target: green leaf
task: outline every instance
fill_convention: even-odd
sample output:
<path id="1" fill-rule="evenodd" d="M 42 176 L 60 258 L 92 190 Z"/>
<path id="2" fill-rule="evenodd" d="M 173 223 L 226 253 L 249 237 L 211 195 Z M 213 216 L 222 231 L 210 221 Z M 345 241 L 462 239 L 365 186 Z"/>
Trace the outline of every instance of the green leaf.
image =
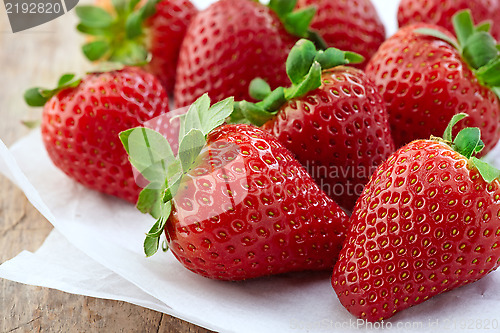
<path id="1" fill-rule="evenodd" d="M 156 218 L 160 217 L 155 214 L 156 210 L 155 211 L 155 206 L 159 204 L 160 200 L 161 191 L 154 186 L 155 188 L 152 189 L 147 187 L 140 192 L 138 200 L 136 206 L 138 210 L 145 214 L 150 214 Z"/>
<path id="2" fill-rule="evenodd" d="M 110 49 L 110 44 L 105 40 L 97 40 L 99 41 L 94 41 L 83 45 L 82 50 L 87 59 L 91 60 L 89 61 L 94 61 L 99 59 L 103 57 Z"/>
<path id="3" fill-rule="evenodd" d="M 132 0 L 130 1 L 126 0 L 124 1 L 128 2 L 128 11 L 130 12 L 134 11 L 136 7 L 140 2 L 140 0 Z"/>
<path id="4" fill-rule="evenodd" d="M 293 84 L 299 84 L 303 81 L 305 76 L 308 74 L 316 56 L 317 52 L 316 48 L 312 42 L 305 39 L 300 39 L 294 46 L 291 50 L 287 59 L 286 64 L 286 70 L 288 75 L 290 79 Z"/>
<path id="5" fill-rule="evenodd" d="M 329 47 L 328 46 L 326 42 L 323 38 L 318 31 L 313 30 L 309 29 L 307 35 L 307 39 L 313 42 L 317 49 L 320 50 L 325 50 Z"/>
<path id="6" fill-rule="evenodd" d="M 489 32 L 491 31 L 492 21 L 488 20 L 483 22 L 482 22 L 477 25 L 476 24 L 475 31 L 478 32 Z"/>
<path id="7" fill-rule="evenodd" d="M 271 89 L 269 85 L 266 81 L 261 78 L 256 78 L 250 82 L 249 91 L 250 96 L 256 100 L 262 100 L 266 98 L 270 93 L 271 95 Z"/>
<path id="8" fill-rule="evenodd" d="M 281 87 L 278 87 L 269 95 L 262 101 L 256 104 L 260 107 L 266 110 L 266 111 L 271 114 L 267 117 L 270 118 L 274 117 L 275 111 L 273 114 L 273 111 L 279 110 L 284 103 L 286 103 L 287 100 L 285 96 L 285 88 Z"/>
<path id="9" fill-rule="evenodd" d="M 112 49 L 114 50 L 108 61 L 118 62 L 127 65 L 137 66 L 145 64 L 149 61 L 149 53 L 145 46 L 129 40 L 125 40 L 120 47 Z"/>
<path id="10" fill-rule="evenodd" d="M 305 79 L 298 85 L 295 85 L 290 88 L 285 89 L 285 96 L 287 100 L 294 98 L 298 98 L 303 96 L 309 92 L 316 89 L 320 87 L 322 83 L 321 80 L 321 65 L 315 61 L 311 67 L 309 72 Z"/>
<path id="11" fill-rule="evenodd" d="M 498 57 L 487 64 L 483 66 L 476 71 L 476 75 L 481 82 L 486 85 L 490 87 L 500 87 L 500 57 Z"/>
<path id="12" fill-rule="evenodd" d="M 178 158 L 181 163 L 183 172 L 188 172 L 191 167 L 200 153 L 206 142 L 205 136 L 201 130 L 193 128 L 185 135 L 179 145 L 179 151 Z"/>
<path id="13" fill-rule="evenodd" d="M 481 140 L 480 140 L 475 150 L 474 154 L 476 154 L 482 151 L 485 147 L 485 145 L 483 141 Z"/>
<path id="14" fill-rule="evenodd" d="M 127 38 L 132 39 L 133 39 L 141 35 L 142 35 L 143 31 L 142 27 L 143 23 L 143 20 L 140 12 L 132 12 L 128 17 L 125 24 L 125 29 Z"/>
<path id="15" fill-rule="evenodd" d="M 469 37 L 466 44 L 463 45 L 463 55 L 469 65 L 476 69 L 477 69 L 487 64 L 491 61 L 496 58 L 498 54 L 498 50 L 496 48 L 496 42 L 490 34 L 486 32 L 478 32 Z"/>
<path id="16" fill-rule="evenodd" d="M 486 182 L 489 183 L 493 182 L 494 180 L 499 178 L 500 176 L 500 170 L 499 170 L 491 165 L 475 157 L 472 157 L 471 161 L 478 170 L 481 175 Z"/>
<path id="17" fill-rule="evenodd" d="M 229 97 L 211 106 L 207 111 L 201 112 L 200 117 L 202 127 L 202 131 L 204 135 L 208 135 L 212 130 L 218 127 L 224 123 L 228 117 L 232 114 L 233 110 L 234 101 L 234 97 Z M 203 109 L 200 110 L 203 111 Z"/>
<path id="18" fill-rule="evenodd" d="M 185 114 L 178 116 L 179 120 L 179 131 L 178 142 L 181 142 L 186 133 L 185 130 L 185 122 L 186 114 Z"/>
<path id="19" fill-rule="evenodd" d="M 453 127 L 460 121 L 465 118 L 468 117 L 468 114 L 462 113 L 458 113 L 460 114 L 455 114 L 450 121 L 443 135 L 443 139 L 448 142 L 452 142 L 453 141 L 452 134 Z"/>
<path id="20" fill-rule="evenodd" d="M 306 8 L 289 13 L 284 16 L 282 20 L 286 30 L 291 34 L 298 37 L 307 38 L 309 31 L 309 27 L 317 11 L 316 7 L 306 7 Z"/>
<path id="21" fill-rule="evenodd" d="M 182 169 L 179 170 L 181 171 L 177 173 L 172 176 L 165 184 L 165 189 L 163 192 L 162 202 L 168 202 L 174 198 L 177 193 L 178 190 L 182 180 L 182 177 L 185 175 L 182 173 Z"/>
<path id="22" fill-rule="evenodd" d="M 442 40 L 448 43 L 458 50 L 461 48 L 458 45 L 455 40 L 454 40 L 444 33 L 438 30 L 430 28 L 419 28 L 421 29 L 416 29 L 414 32 L 418 34 L 434 37 Z"/>
<path id="23" fill-rule="evenodd" d="M 24 94 L 24 99 L 27 104 L 32 107 L 41 107 L 45 105 L 45 103 L 49 100 L 40 93 L 41 89 L 41 88 L 36 87 L 34 88 L 28 89 Z"/>
<path id="24" fill-rule="evenodd" d="M 58 82 L 58 86 L 54 89 L 45 89 L 37 87 L 29 89 L 24 93 L 24 97 L 25 101 L 29 106 L 36 107 L 44 106 L 47 101 L 63 89 L 68 88 L 72 88 L 77 87 L 80 83 L 82 79 L 75 79 L 75 74 L 65 74 L 61 76 Z"/>
<path id="25" fill-rule="evenodd" d="M 144 247 L 144 251 L 147 257 L 150 257 L 157 253 L 157 252 L 159 248 L 159 243 L 160 239 L 161 238 L 157 237 L 146 236 L 143 247 Z"/>
<path id="26" fill-rule="evenodd" d="M 273 117 L 278 112 L 270 112 L 258 104 L 251 103 L 246 101 L 241 101 L 235 104 L 235 108 L 238 108 L 239 112 L 241 112 L 245 118 L 245 119 L 249 120 L 251 124 L 255 125 L 260 127 Z"/>
<path id="27" fill-rule="evenodd" d="M 323 51 L 322 50 L 318 51 L 315 57 L 315 61 L 316 61 L 321 65 L 322 69 L 332 68 L 337 66 L 344 65 L 348 63 L 345 56 L 345 52 L 335 48 L 329 48 Z"/>
<path id="28" fill-rule="evenodd" d="M 128 7 L 128 5 L 127 7 L 129 1 L 125 0 L 112 0 L 113 8 L 114 8 L 118 15 L 123 15 L 123 13 L 127 11 Z"/>
<path id="29" fill-rule="evenodd" d="M 357 53 L 348 51 L 345 51 L 345 57 L 347 60 L 349 64 L 359 64 L 365 61 L 365 57 Z"/>
<path id="30" fill-rule="evenodd" d="M 159 218 L 157 221 L 149 231 L 146 235 L 149 237 L 155 238 L 159 238 L 163 232 L 164 230 L 165 222 L 166 222 L 164 218 Z"/>
<path id="31" fill-rule="evenodd" d="M 461 46 L 465 45 L 470 36 L 474 34 L 475 30 L 470 10 L 463 10 L 454 15 L 452 19 L 454 28 L 457 36 L 458 41 Z"/>
<path id="32" fill-rule="evenodd" d="M 183 127 L 183 132 L 188 133 L 192 129 L 196 129 L 202 131 L 203 129 L 201 118 L 201 114 L 207 114 L 210 108 L 210 99 L 208 95 L 209 94 L 205 94 L 200 97 L 189 107 L 188 111 L 185 116 Z M 179 142 L 181 142 L 184 135 L 180 135 Z"/>
<path id="33" fill-rule="evenodd" d="M 74 80 L 75 76 L 75 74 L 72 74 L 68 73 L 70 74 L 65 74 L 61 76 L 58 82 L 58 87 L 63 87 L 67 85 Z"/>
<path id="34" fill-rule="evenodd" d="M 289 13 L 290 13 L 294 10 L 297 0 L 270 0 L 268 6 L 280 17 L 282 17 Z"/>
<path id="35" fill-rule="evenodd" d="M 160 182 L 164 182 L 168 175 L 168 167 L 176 161 L 168 141 L 162 135 L 150 129 L 146 128 L 138 127 L 120 133 L 120 138 L 129 156 L 130 161 L 134 167 L 150 181 Z"/>
<path id="36" fill-rule="evenodd" d="M 481 141 L 480 136 L 480 132 L 479 128 L 466 128 L 459 132 L 455 139 L 453 143 L 454 147 L 454 150 L 466 157 L 469 160 L 476 151 L 476 149 Z"/>
<path id="37" fill-rule="evenodd" d="M 142 8 L 141 6 L 140 12 L 142 19 L 145 20 L 150 17 L 156 13 L 156 5 L 161 1 L 159 0 L 148 0 L 144 6 Z"/>
<path id="38" fill-rule="evenodd" d="M 76 14 L 80 19 L 82 24 L 88 27 L 97 28 L 105 28 L 111 26 L 114 20 L 112 16 L 107 11 L 102 8 L 94 6 L 85 5 L 76 7 Z"/>
<path id="39" fill-rule="evenodd" d="M 165 229 L 165 226 L 171 213 L 172 207 L 171 202 L 167 202 L 159 205 L 160 209 L 159 214 L 157 221 L 149 231 L 146 235 L 144 243 L 144 251 L 147 257 L 151 257 L 153 255 L 158 251 L 160 238 Z"/>
<path id="40" fill-rule="evenodd" d="M 159 238 L 164 231 L 165 224 L 169 217 L 171 212 L 171 208 L 172 206 L 171 202 L 167 202 L 167 203 L 162 204 L 162 210 L 161 215 L 153 226 L 147 234 L 147 236 Z"/>
<path id="41" fill-rule="evenodd" d="M 162 199 L 162 202 L 168 202 L 172 200 L 175 196 L 177 193 L 179 187 L 182 180 L 183 175 L 182 170 L 180 167 L 178 172 L 177 173 L 172 175 L 165 184 L 165 188 Z"/>
<path id="42" fill-rule="evenodd" d="M 235 124 L 246 123 L 251 124 L 244 116 L 239 105 L 240 102 L 235 102 L 233 106 L 233 110 L 234 109 L 230 116 L 231 117 L 227 120 L 229 124 Z"/>
<path id="43" fill-rule="evenodd" d="M 82 23 L 81 23 L 77 25 L 76 29 L 81 33 L 93 36 L 108 36 L 111 34 L 110 33 L 107 29 L 103 28 L 101 28 L 89 27 Z"/>
<path id="44" fill-rule="evenodd" d="M 126 34 L 129 39 L 133 39 L 143 34 L 143 29 L 144 21 L 151 16 L 156 12 L 156 4 L 160 1 L 156 0 L 150 0 L 137 11 L 131 13 L 126 21 Z"/>
<path id="45" fill-rule="evenodd" d="M 151 182 L 150 186 L 152 189 L 154 184 L 156 189 L 163 189 L 163 184 L 168 175 L 169 164 L 167 164 L 166 160 L 160 160 L 146 167 L 140 171 L 141 175 L 149 181 Z"/>

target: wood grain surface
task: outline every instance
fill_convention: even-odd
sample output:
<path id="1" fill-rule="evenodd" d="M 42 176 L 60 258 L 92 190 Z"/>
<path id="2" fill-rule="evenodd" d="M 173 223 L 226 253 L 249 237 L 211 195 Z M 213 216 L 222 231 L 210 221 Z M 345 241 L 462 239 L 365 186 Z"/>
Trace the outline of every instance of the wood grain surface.
<path id="1" fill-rule="evenodd" d="M 69 294 L 56 290 L 19 284 L 8 280 L 0 279 L 0 332 L 174 332 L 189 332 L 204 333 L 209 331 L 173 317 L 123 302 L 105 300 Z M 79 47 L 84 39 L 75 32 L 76 19 L 73 11 L 49 23 L 28 31 L 12 34 L 4 7 L 0 5 L 0 137 L 8 146 L 28 133 L 28 129 L 21 125 L 21 120 L 39 119 L 41 110 L 28 108 L 23 101 L 22 96 L 25 89 L 34 86 L 54 86 L 61 74 L 68 72 L 83 73 L 92 66 L 82 58 Z M 23 250 L 36 251 L 53 228 L 50 223 L 32 207 L 21 191 L 5 178 L 0 175 L 0 264 L 13 257 Z"/>

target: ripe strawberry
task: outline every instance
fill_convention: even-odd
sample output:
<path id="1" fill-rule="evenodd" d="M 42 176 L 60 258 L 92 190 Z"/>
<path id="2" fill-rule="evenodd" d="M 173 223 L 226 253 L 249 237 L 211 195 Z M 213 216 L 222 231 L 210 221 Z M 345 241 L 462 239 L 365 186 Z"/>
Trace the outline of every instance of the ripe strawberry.
<path id="1" fill-rule="evenodd" d="M 252 86 L 252 90 L 259 88 L 265 92 L 261 96 L 254 91 L 250 92 L 256 97 L 265 97 L 262 102 L 255 104 L 244 102 L 239 104 L 246 118 L 256 125 L 262 125 L 263 129 L 273 134 L 284 146 L 290 150 L 322 189 L 341 206 L 350 212 L 373 171 L 381 163 L 395 150 L 389 127 L 387 112 L 382 98 L 375 87 L 361 70 L 344 66 L 352 60 L 362 60 L 357 56 L 334 49 L 318 52 L 310 41 L 301 39 L 291 51 L 287 61 L 287 71 L 294 86 L 284 89 L 279 87 L 272 94 L 268 86 L 257 87 L 258 80 Z"/>
<path id="2" fill-rule="evenodd" d="M 481 26 L 474 28 L 468 12 L 462 12 L 454 18 L 458 41 L 443 29 L 436 26 L 422 24 L 405 27 L 385 42 L 367 66 L 366 73 L 376 84 L 386 103 L 395 144 L 399 147 L 415 139 L 432 135 L 438 135 L 443 131 L 453 115 L 462 111 L 470 116 L 464 123 L 464 126 L 475 126 L 481 129 L 486 146 L 483 155 L 492 149 L 500 139 L 500 111 L 499 102 L 495 93 L 500 93 L 499 67 L 500 57 L 494 41 Z"/>
<path id="3" fill-rule="evenodd" d="M 159 81 L 152 75 L 139 68 L 127 67 L 118 71 L 88 74 L 82 80 L 75 80 L 74 75 L 66 75 L 61 78 L 59 85 L 55 90 L 43 90 L 36 88 L 29 90 L 25 95 L 27 103 L 32 106 L 44 106 L 41 126 L 42 138 L 49 156 L 55 165 L 70 177 L 87 187 L 135 203 L 141 189 L 137 186 L 125 151 L 121 145 L 118 135 L 120 131 L 137 126 L 168 111 L 168 98 Z"/>
<path id="4" fill-rule="evenodd" d="M 190 21 L 197 14 L 197 10 L 189 0 L 152 0 L 139 2 L 138 0 L 128 1 L 123 0 L 113 1 L 113 6 L 109 0 L 97 1 L 97 6 L 80 6 L 76 8 L 76 12 L 82 22 L 76 27 L 80 32 L 93 36 L 90 42 L 83 46 L 83 52 L 89 60 L 109 61 L 122 63 L 128 65 L 135 65 L 150 60 L 145 66 L 146 70 L 158 77 L 167 91 L 173 91 L 180 47 Z"/>
<path id="5" fill-rule="evenodd" d="M 468 128 L 461 131 L 452 144 L 451 139 L 451 127 L 466 114 L 455 115 L 445 134 L 445 139 L 417 140 L 401 148 L 379 167 L 366 187 L 356 206 L 350 221 L 351 227 L 333 273 L 332 284 L 342 304 L 355 316 L 371 321 L 386 319 L 400 311 L 423 302 L 434 296 L 478 280 L 500 266 L 500 172 L 472 155 L 483 147 L 478 128 Z"/>
<path id="6" fill-rule="evenodd" d="M 352 2 L 331 0 L 299 0 L 297 4 L 298 8 L 301 8 L 312 5 L 317 7 L 317 11 L 310 28 L 318 31 L 321 36 L 329 46 L 358 53 L 365 57 L 366 61 L 356 66 L 360 68 L 364 68 L 366 64 L 380 46 L 385 39 L 385 29 L 374 6 L 370 0 L 360 0 Z"/>
<path id="7" fill-rule="evenodd" d="M 292 13 L 296 0 L 271 0 L 268 7 L 251 0 L 219 0 L 197 15 L 190 25 L 181 48 L 176 78 L 175 99 L 176 108 L 189 105 L 206 92 L 217 102 L 232 95 L 237 100 L 249 100 L 248 88 L 251 81 L 256 77 L 256 72 L 265 73 L 264 77 L 273 88 L 288 83 L 284 64 L 290 50 L 299 37 L 319 37 L 307 29 L 315 11 L 311 8 Z"/>
<path id="8" fill-rule="evenodd" d="M 433 24 L 443 27 L 449 31 L 453 31 L 452 19 L 453 15 L 462 10 L 470 9 L 473 17 L 476 22 L 481 22 L 490 20 L 493 24 L 491 33 L 495 39 L 500 40 L 500 23 L 493 23 L 500 15 L 500 1 L 496 0 L 413 0 L 401 0 L 398 11 L 398 21 L 400 27 L 406 25 L 423 22 Z"/>
<path id="9" fill-rule="evenodd" d="M 159 238 L 164 230 L 172 253 L 188 269 L 205 277 L 222 280 L 240 280 L 293 271 L 327 269 L 333 267 L 345 235 L 347 218 L 344 212 L 320 190 L 307 173 L 285 148 L 271 135 L 255 127 L 243 124 L 218 127 L 233 110 L 232 99 L 227 99 L 209 108 L 209 98 L 204 94 L 190 109 L 184 119 L 184 129 L 181 128 L 180 149 L 177 158 L 173 155 L 167 142 L 159 133 L 141 128 L 127 131 L 121 134 L 123 143 L 129 152 L 131 163 L 140 170 L 145 170 L 144 176 L 157 186 L 147 188 L 141 195 L 138 206 L 145 212 L 150 212 L 159 219 L 146 238 L 145 251 L 148 257 L 158 250 Z M 146 156 L 163 156 L 151 161 L 142 161 L 144 154 L 137 156 L 132 152 L 145 145 L 146 137 L 152 153 Z"/>

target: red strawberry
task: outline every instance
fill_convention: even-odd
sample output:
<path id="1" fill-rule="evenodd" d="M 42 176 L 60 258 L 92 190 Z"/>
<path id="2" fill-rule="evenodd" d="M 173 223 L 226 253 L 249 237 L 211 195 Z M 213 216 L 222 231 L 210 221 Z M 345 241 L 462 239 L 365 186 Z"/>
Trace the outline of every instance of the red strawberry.
<path id="1" fill-rule="evenodd" d="M 500 266 L 500 171 L 471 156 L 483 147 L 478 128 L 467 128 L 460 132 L 452 144 L 451 139 L 451 126 L 466 115 L 462 114 L 454 117 L 445 137 L 446 142 L 436 139 L 415 141 L 400 149 L 378 168 L 358 201 L 350 221 L 351 226 L 332 277 L 332 284 L 341 302 L 354 316 L 371 321 L 384 320 L 400 311 L 423 302 L 436 295 L 476 281 Z"/>
<path id="2" fill-rule="evenodd" d="M 500 111 L 499 102 L 495 92 L 500 92 L 499 70 L 498 65 L 500 58 L 494 40 L 484 31 L 474 29 L 467 12 L 463 12 L 456 16 L 456 25 L 459 42 L 443 29 L 435 26 L 421 24 L 405 27 L 384 43 L 368 65 L 366 71 L 368 77 L 374 81 L 386 102 L 395 144 L 399 147 L 415 139 L 432 135 L 438 135 L 443 131 L 453 115 L 462 111 L 470 116 L 464 123 L 464 126 L 475 126 L 481 129 L 486 147 L 482 153 L 486 153 L 494 147 L 500 138 Z"/>
<path id="3" fill-rule="evenodd" d="M 168 111 L 168 98 L 159 81 L 152 75 L 138 68 L 127 67 L 122 70 L 102 73 L 90 73 L 80 80 L 75 80 L 73 75 L 66 75 L 61 78 L 58 88 L 52 91 L 33 88 L 26 93 L 26 101 L 32 106 L 44 106 L 41 128 L 43 141 L 49 156 L 55 165 L 70 177 L 89 188 L 121 198 L 134 203 L 136 202 L 141 189 L 137 186 L 125 151 L 121 145 L 118 135 L 120 131 L 141 125 L 146 121 Z"/>
<path id="4" fill-rule="evenodd" d="M 273 136 L 255 127 L 247 125 L 226 125 L 216 129 L 233 110 L 232 100 L 225 100 L 209 108 L 209 98 L 205 95 L 192 106 L 184 119 L 185 128 L 181 130 L 180 152 L 175 159 L 165 139 L 158 133 L 141 128 L 125 132 L 121 136 L 133 165 L 146 171 L 145 177 L 160 186 L 147 188 L 141 196 L 138 206 L 157 217 L 158 221 L 149 233 L 145 243 L 146 254 L 152 255 L 158 249 L 158 240 L 164 229 L 172 253 L 189 270 L 206 277 L 223 280 L 240 280 L 294 271 L 309 270 L 321 270 L 333 267 L 345 235 L 347 217 L 343 211 L 321 191 L 287 149 L 282 146 Z M 134 147 L 144 135 L 148 138 L 153 156 L 164 156 L 163 160 L 141 162 L 141 157 L 133 154 Z M 150 169 L 158 172 L 147 174 Z"/>
<path id="5" fill-rule="evenodd" d="M 333 49 L 317 52 L 312 43 L 306 40 L 300 40 L 292 50 L 287 61 L 287 69 L 293 86 L 285 89 L 279 88 L 272 94 L 269 87 L 263 87 L 268 91 L 261 96 L 252 92 L 255 97 L 265 97 L 264 101 L 254 104 L 243 102 L 239 104 L 248 119 L 274 135 L 287 148 L 292 152 L 322 189 L 341 206 L 350 211 L 376 167 L 394 151 L 394 145 L 391 137 L 386 109 L 381 96 L 363 72 L 354 68 L 343 66 L 356 57 L 352 54 Z M 280 91 L 284 96 L 279 96 Z"/>
<path id="6" fill-rule="evenodd" d="M 363 68 L 380 46 L 385 39 L 385 29 L 374 6 L 370 0 L 347 1 L 327 0 L 299 0 L 297 4 L 298 8 L 301 8 L 312 5 L 317 7 L 317 11 L 310 28 L 318 31 L 321 36 L 329 46 L 358 53 L 365 57 L 366 61 L 361 64 L 357 65 L 357 67 Z"/>
<path id="7" fill-rule="evenodd" d="M 481 22 L 490 20 L 493 24 L 491 33 L 495 39 L 500 40 L 500 24 L 494 22 L 500 15 L 500 1 L 496 0 L 401 0 L 398 11 L 398 21 L 400 27 L 406 25 L 420 22 L 434 24 L 442 27 L 450 31 L 453 31 L 452 19 L 453 15 L 462 10 L 470 9 L 473 17 L 476 22 Z"/>
<path id="8" fill-rule="evenodd" d="M 94 36 L 90 42 L 83 46 L 84 53 L 89 60 L 109 61 L 135 65 L 147 61 L 150 54 L 150 62 L 145 66 L 146 70 L 157 76 L 168 91 L 172 91 L 175 83 L 175 76 L 180 47 L 190 21 L 197 14 L 197 10 L 189 0 L 152 0 L 139 2 L 138 0 L 129 1 L 121 0 L 113 2 L 114 6 L 107 0 L 98 2 L 96 7 L 90 6 L 78 6 L 76 12 L 81 21 L 77 28 L 83 33 Z"/>
<path id="9" fill-rule="evenodd" d="M 273 88 L 288 83 L 284 64 L 290 50 L 299 37 L 312 35 L 307 28 L 314 14 L 314 9 L 306 9 L 300 12 L 292 12 L 297 0 L 272 0 L 268 8 L 257 1 L 245 0 L 219 0 L 195 17 L 189 27 L 180 52 L 175 93 L 175 106 L 180 107 L 189 105 L 206 92 L 217 102 L 232 95 L 237 100 L 250 99 L 248 88 L 251 81 L 256 77 L 256 73 L 265 73 L 264 77 Z"/>

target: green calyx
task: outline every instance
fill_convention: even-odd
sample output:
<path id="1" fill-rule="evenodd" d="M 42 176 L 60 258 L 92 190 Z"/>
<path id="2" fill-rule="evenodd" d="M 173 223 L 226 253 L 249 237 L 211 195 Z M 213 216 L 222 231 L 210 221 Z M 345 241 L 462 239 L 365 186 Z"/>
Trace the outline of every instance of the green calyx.
<path id="1" fill-rule="evenodd" d="M 464 10 L 459 12 L 453 16 L 453 23 L 458 43 L 441 32 L 437 30 L 425 28 L 416 30 L 417 33 L 432 36 L 444 40 L 457 49 L 461 54 L 465 61 L 474 72 L 479 81 L 484 85 L 490 87 L 500 98 L 500 46 L 490 34 L 491 22 L 484 22 L 477 25 L 474 25 L 470 10 Z"/>
<path id="2" fill-rule="evenodd" d="M 179 137 L 179 150 L 176 156 L 173 152 L 169 143 L 161 134 L 150 129 L 141 127 L 130 129 L 120 133 L 120 138 L 132 164 L 149 183 L 141 192 L 136 206 L 141 212 L 150 214 L 158 220 L 147 234 L 144 244 L 144 251 L 149 258 L 159 250 L 159 240 L 172 209 L 172 201 L 178 190 L 184 175 L 193 168 L 196 160 L 206 143 L 207 136 L 211 131 L 224 123 L 227 117 L 232 113 L 234 101 L 232 97 L 210 106 L 210 98 L 205 94 L 192 104 L 187 113 L 180 117 L 181 123 Z"/>
<path id="3" fill-rule="evenodd" d="M 317 31 L 311 30 L 310 27 L 312 21 L 317 11 L 316 7 L 312 6 L 298 10 L 294 10 L 297 2 L 297 0 L 270 0 L 268 5 L 278 16 L 287 32 L 294 36 L 301 38 L 306 38 L 312 41 L 320 49 L 325 49 L 328 47 L 326 43 Z"/>
<path id="4" fill-rule="evenodd" d="M 144 21 L 156 12 L 156 4 L 161 0 L 148 0 L 146 4 L 138 9 L 136 8 L 140 0 L 113 0 L 114 13 L 110 13 L 101 7 L 88 5 L 80 6 L 76 7 L 76 13 L 81 22 L 77 25 L 77 30 L 87 35 L 92 36 L 92 40 L 82 46 L 82 50 L 86 57 L 91 61 L 102 60 L 120 63 L 126 65 L 139 65 L 147 63 L 150 59 L 150 54 L 146 47 L 145 35 L 143 27 Z"/>
<path id="5" fill-rule="evenodd" d="M 490 183 L 494 180 L 500 177 L 500 170 L 485 162 L 473 156 L 482 151 L 485 146 L 481 138 L 480 132 L 479 128 L 466 128 L 460 131 L 454 139 L 452 136 L 452 129 L 457 123 L 468 116 L 467 114 L 461 113 L 454 116 L 448 125 L 443 135 L 443 139 L 433 138 L 439 141 L 443 140 L 457 152 L 461 154 L 467 158 L 472 166 L 476 167 L 483 178 L 486 182 Z"/>
<path id="6" fill-rule="evenodd" d="M 55 95 L 60 91 L 67 88 L 72 88 L 76 87 L 81 83 L 81 79 L 76 78 L 75 74 L 63 74 L 59 80 L 56 89 L 46 89 L 37 87 L 29 89 L 24 93 L 24 97 L 25 101 L 29 106 L 36 107 L 40 107 L 44 106 L 49 99 Z"/>
<path id="7" fill-rule="evenodd" d="M 331 68 L 342 65 L 360 63 L 365 60 L 361 55 L 351 52 L 345 52 L 332 47 L 325 50 L 317 50 L 314 43 L 306 39 L 301 39 L 295 45 L 290 52 L 286 62 L 286 70 L 292 84 L 289 88 L 279 87 L 272 91 L 269 85 L 263 80 L 259 78 L 253 80 L 250 86 L 250 95 L 254 98 L 261 101 L 257 103 L 242 101 L 235 103 L 235 110 L 231 117 L 231 122 L 248 122 L 257 126 L 261 126 L 276 115 L 281 106 L 290 100 L 304 96 L 309 92 L 318 88 L 322 85 L 322 71 Z"/>

